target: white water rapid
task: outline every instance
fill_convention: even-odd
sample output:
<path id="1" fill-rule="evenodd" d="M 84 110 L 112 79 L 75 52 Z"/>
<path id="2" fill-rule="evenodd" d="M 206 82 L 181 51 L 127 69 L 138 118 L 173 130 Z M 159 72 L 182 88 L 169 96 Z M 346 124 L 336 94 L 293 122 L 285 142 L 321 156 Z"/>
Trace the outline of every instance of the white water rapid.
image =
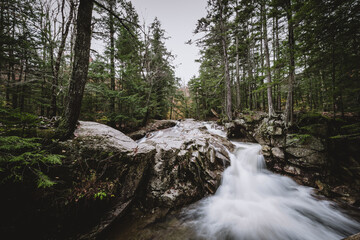
<path id="1" fill-rule="evenodd" d="M 317 199 L 313 195 L 313 190 L 308 187 L 300 186 L 289 178 L 274 174 L 266 170 L 264 159 L 260 152 L 262 146 L 255 144 L 233 142 L 237 148 L 231 155 L 231 166 L 227 168 L 223 174 L 222 183 L 215 195 L 203 200 L 194 208 L 188 211 L 196 219 L 191 222 L 201 238 L 208 239 L 233 239 L 256 240 L 287 240 L 291 239 L 298 240 L 337 240 L 359 231 L 360 227 L 359 223 L 351 219 L 336 209 L 331 202 Z M 206 125 L 210 131 L 216 134 L 223 134 L 217 130 L 212 129 L 210 125 Z"/>

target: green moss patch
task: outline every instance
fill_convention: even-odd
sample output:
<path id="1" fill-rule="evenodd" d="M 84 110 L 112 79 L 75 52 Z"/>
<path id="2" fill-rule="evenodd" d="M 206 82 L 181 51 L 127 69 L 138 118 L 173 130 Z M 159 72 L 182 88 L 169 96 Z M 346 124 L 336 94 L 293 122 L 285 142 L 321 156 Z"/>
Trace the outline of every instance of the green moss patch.
<path id="1" fill-rule="evenodd" d="M 331 119 L 319 113 L 311 112 L 307 113 L 306 113 L 299 116 L 298 123 L 299 126 L 305 126 L 315 124 L 321 124 L 328 123 L 330 120 Z"/>
<path id="2" fill-rule="evenodd" d="M 306 143 L 306 141 L 310 139 L 312 136 L 309 134 L 289 134 L 289 139 L 288 137 L 287 143 L 288 145 L 297 144 L 301 145 Z"/>

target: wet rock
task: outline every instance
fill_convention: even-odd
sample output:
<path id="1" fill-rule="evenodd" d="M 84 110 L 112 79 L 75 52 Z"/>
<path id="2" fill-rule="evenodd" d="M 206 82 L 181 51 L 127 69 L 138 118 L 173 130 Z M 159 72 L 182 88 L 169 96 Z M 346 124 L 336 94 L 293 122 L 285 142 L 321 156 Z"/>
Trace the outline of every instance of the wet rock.
<path id="1" fill-rule="evenodd" d="M 261 133 L 260 133 L 256 131 L 253 135 L 253 136 L 256 141 L 257 142 L 262 145 L 271 145 L 270 139 L 262 136 Z"/>
<path id="2" fill-rule="evenodd" d="M 69 205 L 75 204 L 79 201 L 86 200 L 89 215 L 88 218 L 94 219 L 98 222 L 91 222 L 88 227 L 92 229 L 85 234 L 77 238 L 82 239 L 91 239 L 95 237 L 110 226 L 115 219 L 122 216 L 127 209 L 136 198 L 136 194 L 145 178 L 152 164 L 156 151 L 155 147 L 149 144 L 145 143 L 138 144 L 133 140 L 119 131 L 105 125 L 93 122 L 81 121 L 74 134 L 75 138 L 67 141 L 59 143 L 63 150 L 64 154 L 68 155 L 67 161 L 64 165 L 70 164 L 71 171 L 66 171 L 66 176 L 60 176 L 60 179 L 70 178 L 72 182 L 72 186 L 67 190 L 67 196 L 61 196 L 71 202 Z M 102 202 L 104 211 L 100 216 L 96 217 L 92 216 L 92 212 L 99 214 L 97 209 L 98 205 L 95 195 L 101 193 L 103 197 L 108 200 Z M 77 221 L 81 221 L 80 215 Z"/>
<path id="3" fill-rule="evenodd" d="M 276 127 L 276 129 L 273 135 L 278 135 L 279 136 L 283 134 L 283 131 L 281 127 Z"/>
<path id="4" fill-rule="evenodd" d="M 146 136 L 147 132 L 146 130 L 142 129 L 135 132 L 133 132 L 129 134 L 127 135 L 134 140 L 138 140 Z"/>
<path id="5" fill-rule="evenodd" d="M 235 122 L 234 123 L 238 125 L 243 126 L 245 128 L 247 128 L 247 125 L 244 119 L 237 119 L 233 121 Z"/>
<path id="6" fill-rule="evenodd" d="M 321 140 L 313 136 L 304 134 L 288 134 L 286 137 L 286 142 L 287 146 L 301 147 L 314 150 L 317 151 L 324 151 L 325 149 L 325 147 Z"/>
<path id="7" fill-rule="evenodd" d="M 271 147 L 267 145 L 262 145 L 262 154 L 265 156 L 270 156 L 271 154 Z"/>
<path id="8" fill-rule="evenodd" d="M 156 152 L 154 165 L 150 173 L 149 181 L 146 192 L 145 205 L 150 208 L 158 206 L 167 207 L 174 207 L 181 206 L 195 201 L 206 195 L 214 193 L 219 185 L 221 180 L 221 175 L 226 166 L 230 163 L 228 151 L 233 149 L 233 145 L 226 138 L 212 134 L 203 128 L 203 124 L 195 121 L 187 120 L 182 122 L 174 129 L 167 129 L 143 142 L 156 146 Z"/>
<path id="9" fill-rule="evenodd" d="M 278 172 L 283 172 L 283 168 L 280 166 L 282 165 L 280 165 L 276 163 L 275 163 L 273 167 L 274 170 Z"/>
<path id="10" fill-rule="evenodd" d="M 225 127 L 226 129 L 230 129 L 235 128 L 235 123 L 233 122 L 228 122 L 230 123 L 225 123 Z"/>
<path id="11" fill-rule="evenodd" d="M 333 189 L 332 188 L 332 192 L 333 192 L 340 195 L 344 197 L 348 197 L 351 195 L 349 194 L 351 191 L 348 186 L 342 185 L 340 186 L 338 186 Z"/>
<path id="12" fill-rule="evenodd" d="M 297 147 L 288 147 L 287 149 L 286 147 L 286 152 L 298 158 L 302 158 L 313 154 L 316 153 L 315 151 L 307 148 Z"/>
<path id="13" fill-rule="evenodd" d="M 270 135 L 274 135 L 275 129 L 275 127 L 271 125 L 266 128 L 268 134 Z"/>
<path id="14" fill-rule="evenodd" d="M 325 167 L 327 162 L 326 163 L 326 158 L 323 154 L 315 152 L 312 154 L 299 158 L 292 158 L 288 159 L 289 162 L 295 165 L 307 168 L 320 168 L 320 169 Z"/>
<path id="15" fill-rule="evenodd" d="M 271 151 L 273 156 L 280 159 L 284 159 L 285 157 L 284 153 L 280 148 L 276 147 L 274 148 L 272 148 Z"/>
<path id="16" fill-rule="evenodd" d="M 263 146 L 262 152 L 265 157 L 267 167 L 271 170 L 291 177 L 301 184 L 320 188 L 316 181 L 322 182 L 321 193 L 329 197 L 337 196 L 343 201 L 360 206 L 360 197 L 359 193 L 360 185 L 360 162 L 359 158 L 360 154 L 359 149 L 360 142 L 359 127 L 359 122 L 358 118 L 343 119 L 341 122 L 337 120 L 332 120 L 319 114 L 309 113 L 296 116 L 296 124 L 289 128 L 285 128 L 284 119 L 284 115 L 280 115 L 276 117 L 269 118 L 265 115 L 262 117 L 258 117 L 262 114 L 255 113 L 255 118 L 246 114 L 239 114 L 240 119 L 234 121 L 235 123 L 247 127 L 243 127 L 257 142 Z M 344 196 L 330 190 L 339 184 L 347 186 L 354 191 L 349 193 L 350 197 Z M 283 150 L 284 156 L 277 151 L 278 149 Z M 276 150 L 270 152 L 268 148 Z"/>
<path id="17" fill-rule="evenodd" d="M 117 130 L 106 125 L 94 122 L 81 121 L 78 127 L 74 133 L 75 139 L 80 140 L 93 142 L 93 148 L 114 149 L 122 153 L 132 153 L 137 146 L 137 143 L 127 136 L 121 132 Z"/>
<path id="18" fill-rule="evenodd" d="M 273 146 L 280 147 L 282 148 L 286 146 L 285 142 L 285 138 L 282 136 L 271 136 L 270 139 L 270 144 Z"/>
<path id="19" fill-rule="evenodd" d="M 241 141 L 252 142 L 254 142 L 255 141 L 251 133 L 251 131 L 243 119 L 239 120 L 237 120 L 225 124 L 226 136 L 229 138 L 235 138 Z"/>
<path id="20" fill-rule="evenodd" d="M 343 239 L 344 240 L 360 240 L 360 233 L 358 233 L 356 234 Z"/>
<path id="21" fill-rule="evenodd" d="M 267 126 L 265 121 L 263 121 L 259 126 L 259 127 L 255 129 L 254 133 L 252 135 L 257 142 L 262 145 L 270 145 L 271 143 L 269 138 L 267 134 Z"/>
<path id="22" fill-rule="evenodd" d="M 297 175 L 301 175 L 301 170 L 299 168 L 292 166 L 286 165 L 283 170 L 288 173 L 290 174 Z"/>
<path id="23" fill-rule="evenodd" d="M 173 120 L 154 120 L 153 122 L 149 124 L 145 127 L 144 128 L 134 132 L 131 133 L 127 135 L 134 140 L 138 140 L 146 136 L 148 133 L 164 129 L 174 127 L 177 123 L 177 121 Z"/>

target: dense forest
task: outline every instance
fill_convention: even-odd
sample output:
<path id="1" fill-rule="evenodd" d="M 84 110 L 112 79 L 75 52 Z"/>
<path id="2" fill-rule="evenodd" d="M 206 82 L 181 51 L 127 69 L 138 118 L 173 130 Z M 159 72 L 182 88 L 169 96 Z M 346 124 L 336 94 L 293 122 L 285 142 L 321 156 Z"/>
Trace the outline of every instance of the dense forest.
<path id="1" fill-rule="evenodd" d="M 287 122 L 292 123 L 294 111 L 320 111 L 335 114 L 359 113 L 360 100 L 359 71 L 360 52 L 359 40 L 359 1 L 231 1 L 208 1 L 207 16 L 199 19 L 195 31 L 202 36 L 187 43 L 199 45 L 201 54 L 199 75 L 189 80 L 190 98 L 180 89 L 179 79 L 175 77 L 172 61 L 174 57 L 165 47 L 167 37 L 159 19 L 155 19 L 150 25 L 141 24 L 138 15 L 130 1 L 94 1 L 82 18 L 79 1 L 22 1 L 2 1 L 0 26 L 1 42 L 0 60 L 1 82 L 1 108 L 5 111 L 31 114 L 48 117 L 65 116 L 67 103 L 71 102 L 68 108 L 74 108 L 72 115 L 80 114 L 80 119 L 99 121 L 126 131 L 146 124 L 149 119 L 164 119 L 173 117 L 172 111 L 178 111 L 176 117 L 192 117 L 204 119 L 220 114 L 230 120 L 242 111 L 263 110 L 271 115 L 282 112 L 286 114 Z M 81 38 L 88 30 L 88 58 L 83 55 Z M 82 89 L 73 89 L 72 81 L 78 81 L 83 78 Z M 105 45 L 104 51 L 98 49 L 98 41 Z M 84 18 L 88 17 L 88 29 L 83 26 Z M 71 96 L 79 95 L 79 99 L 73 102 Z M 76 71 L 85 71 L 84 75 L 76 75 Z M 78 66 L 79 57 L 84 58 Z M 80 46 L 76 46 L 78 37 Z M 83 66 L 89 63 L 88 69 Z"/>
<path id="2" fill-rule="evenodd" d="M 150 119 L 155 118 L 159 119 L 167 117 L 171 104 L 170 97 L 174 95 L 177 85 L 177 81 L 172 64 L 173 56 L 166 48 L 164 43 L 167 38 L 159 20 L 155 19 L 149 26 L 140 26 L 139 17 L 131 3 L 127 1 L 107 1 L 99 2 L 95 1 L 81 11 L 81 2 L 85 5 L 86 1 L 67 0 L 59 1 L 11 1 L 1 2 L 1 60 L 1 109 L 11 109 L 21 112 L 44 116 L 49 118 L 64 115 L 66 111 L 67 97 L 74 91 L 71 79 L 79 82 L 79 78 L 85 78 L 83 85 L 84 89 L 75 89 L 80 91 L 72 93 L 80 96 L 77 102 L 72 102 L 71 108 L 76 108 L 73 114 L 80 113 L 81 119 L 98 121 L 124 129 L 144 124 Z M 76 75 L 76 71 L 84 71 L 85 76 Z M 105 45 L 105 49 L 100 49 L 96 42 Z M 83 55 L 86 47 L 90 53 Z M 88 35 L 88 42 L 84 45 L 86 41 L 86 31 Z M 90 46 L 89 40 L 96 43 Z M 87 20 L 89 26 L 83 26 Z M 79 57 L 86 58 L 80 61 Z M 88 69 L 84 67 L 88 63 Z"/>
<path id="3" fill-rule="evenodd" d="M 194 117 L 203 118 L 212 116 L 211 109 L 221 113 L 229 119 L 235 117 L 237 113 L 247 110 L 260 110 L 267 111 L 270 116 L 284 111 L 288 123 L 292 123 L 294 111 L 306 111 L 329 112 L 334 116 L 338 114 L 344 115 L 349 112 L 359 114 L 360 98 L 359 72 L 360 52 L 359 38 L 360 30 L 360 5 L 359 1 L 318 1 L 308 0 L 292 1 L 288 0 L 258 1 L 247 0 L 241 1 L 217 1 L 208 1 L 208 15 L 199 20 L 195 32 L 206 34 L 195 42 L 201 49 L 201 56 L 199 60 L 201 64 L 199 76 L 193 78 L 189 83 L 189 87 L 192 93 Z"/>
<path id="4" fill-rule="evenodd" d="M 115 205 L 121 209 L 112 221 L 134 202 L 134 209 L 146 211 L 170 202 L 167 210 L 182 207 L 215 192 L 220 183 L 222 173 L 230 160 L 229 154 L 235 146 L 222 136 L 208 132 L 204 122 L 187 120 L 182 135 L 178 131 L 169 135 L 182 136 L 172 147 L 167 139 L 140 146 L 139 139 L 149 137 L 153 131 L 178 125 L 181 121 L 156 121 L 192 118 L 198 120 L 215 120 L 227 130 L 245 141 L 261 143 L 260 150 L 269 160 L 271 170 L 292 177 L 302 184 L 317 188 L 328 196 L 346 196 L 337 187 L 343 179 L 357 198 L 350 204 L 360 204 L 358 148 L 360 125 L 360 0 L 207 0 L 206 13 L 191 30 L 195 36 L 184 44 L 196 45 L 199 50 L 199 72 L 190 79 L 181 79 L 176 76 L 175 55 L 167 47 L 168 34 L 161 24 L 167 19 L 154 18 L 151 22 L 142 21 L 131 0 L 1 0 L 0 5 L 0 190 L 7 195 L 0 202 L 5 217 L 0 218 L 0 231 L 16 234 L 18 224 L 36 235 L 42 227 L 43 239 L 50 239 L 56 235 L 60 239 L 88 231 L 105 212 Z M 85 134 L 78 138 L 74 133 L 82 121 L 90 121 L 82 126 L 103 130 L 106 139 L 116 142 L 115 147 L 98 136 L 90 138 Z M 155 161 L 175 160 L 161 172 Z M 179 202 L 173 203 L 173 192 L 176 187 L 180 188 Z M 63 217 L 57 226 L 50 226 L 47 217 L 56 222 L 59 216 Z M 47 227 L 38 226 L 30 220 L 33 215 Z M 157 194 L 163 190 L 168 199 L 162 203 Z M 155 191 L 150 191 L 155 184 L 169 185 Z M 195 135 L 187 134 L 192 131 L 190 123 L 198 130 Z M 312 119 L 301 116 L 307 114 L 316 116 Z M 344 157 L 338 149 L 347 149 Z M 22 211 L 26 211 L 28 217 L 22 218 Z M 298 151 L 286 152 L 287 147 Z M 83 220 L 83 226 L 74 225 Z M 177 177 L 182 181 L 173 181 Z"/>

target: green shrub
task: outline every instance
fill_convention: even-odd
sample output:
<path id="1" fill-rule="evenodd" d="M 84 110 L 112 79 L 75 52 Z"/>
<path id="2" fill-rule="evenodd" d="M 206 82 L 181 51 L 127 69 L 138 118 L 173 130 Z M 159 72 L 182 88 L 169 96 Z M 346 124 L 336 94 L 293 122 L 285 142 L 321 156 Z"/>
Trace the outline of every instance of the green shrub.
<path id="1" fill-rule="evenodd" d="M 56 165 L 61 165 L 62 161 L 61 160 L 64 156 L 55 154 L 51 154 L 44 150 L 43 150 L 38 138 L 24 138 L 16 136 L 0 136 L 0 182 L 3 183 L 9 181 L 13 181 L 15 182 L 24 180 L 24 176 L 33 175 L 37 177 L 37 185 L 39 188 L 52 187 L 55 183 L 41 170 Z"/>

